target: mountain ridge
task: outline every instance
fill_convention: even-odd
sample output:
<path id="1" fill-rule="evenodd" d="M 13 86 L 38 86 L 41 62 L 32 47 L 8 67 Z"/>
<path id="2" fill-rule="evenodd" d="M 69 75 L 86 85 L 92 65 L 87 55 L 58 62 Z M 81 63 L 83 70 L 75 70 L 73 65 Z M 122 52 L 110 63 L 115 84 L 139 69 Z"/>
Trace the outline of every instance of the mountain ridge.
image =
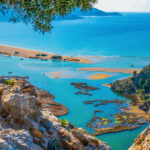
<path id="1" fill-rule="evenodd" d="M 56 19 L 57 20 L 69 20 L 80 19 L 84 19 L 85 17 L 89 17 L 96 16 L 94 17 L 107 16 L 120 16 L 123 14 L 116 12 L 107 12 L 100 10 L 96 8 L 92 8 L 91 10 L 83 11 L 79 8 L 76 9 L 71 13 L 63 17 L 61 17 L 57 16 Z"/>

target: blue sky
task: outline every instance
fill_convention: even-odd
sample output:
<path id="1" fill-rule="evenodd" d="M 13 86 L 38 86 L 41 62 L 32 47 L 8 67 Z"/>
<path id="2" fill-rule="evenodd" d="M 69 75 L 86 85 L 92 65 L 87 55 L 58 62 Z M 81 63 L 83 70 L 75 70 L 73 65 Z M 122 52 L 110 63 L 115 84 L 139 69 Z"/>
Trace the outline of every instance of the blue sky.
<path id="1" fill-rule="evenodd" d="M 98 0 L 97 5 L 96 3 L 95 7 L 101 9 L 105 11 L 116 11 L 131 12 L 150 12 L 150 0 Z"/>

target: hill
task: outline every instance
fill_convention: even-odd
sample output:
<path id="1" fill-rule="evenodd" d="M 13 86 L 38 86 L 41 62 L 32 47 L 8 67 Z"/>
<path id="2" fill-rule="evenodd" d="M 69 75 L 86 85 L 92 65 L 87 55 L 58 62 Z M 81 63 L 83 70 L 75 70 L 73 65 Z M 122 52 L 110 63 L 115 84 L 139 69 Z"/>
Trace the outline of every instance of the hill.
<path id="1" fill-rule="evenodd" d="M 63 17 L 56 17 L 57 20 L 69 20 L 80 19 L 84 19 L 84 17 L 93 16 L 121 16 L 121 14 L 117 12 L 105 12 L 101 10 L 94 8 L 90 9 L 92 10 L 83 11 L 79 8 L 76 8 L 73 12 L 68 15 L 67 15 Z"/>
<path id="2" fill-rule="evenodd" d="M 145 67 L 144 67 L 141 72 L 137 74 L 135 70 L 135 72 L 133 72 L 133 76 L 129 78 L 121 80 L 118 80 L 114 82 L 111 86 L 113 90 L 120 94 L 125 95 L 138 95 L 141 100 L 146 100 L 150 99 L 150 94 L 149 96 L 150 92 L 150 65 L 149 65 Z"/>
<path id="3" fill-rule="evenodd" d="M 111 84 L 111 89 L 119 94 L 123 95 L 127 97 L 130 97 L 133 103 L 136 104 L 140 104 L 139 107 L 141 109 L 145 111 L 149 111 L 150 109 L 150 65 L 146 65 L 148 66 L 144 67 L 140 73 L 136 73 L 136 71 L 133 72 L 133 76 L 129 78 L 121 80 L 118 80 Z"/>
<path id="4" fill-rule="evenodd" d="M 76 10 L 71 13 L 79 16 L 120 16 L 121 14 L 117 12 L 105 12 L 96 8 L 92 8 L 91 10 L 83 11 L 79 8 L 76 9 Z"/>

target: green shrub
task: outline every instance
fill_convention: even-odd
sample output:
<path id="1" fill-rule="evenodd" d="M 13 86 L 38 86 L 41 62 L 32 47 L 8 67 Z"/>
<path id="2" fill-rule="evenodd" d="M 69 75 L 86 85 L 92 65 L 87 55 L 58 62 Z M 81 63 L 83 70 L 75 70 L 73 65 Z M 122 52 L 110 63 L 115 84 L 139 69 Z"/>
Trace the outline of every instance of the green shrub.
<path id="1" fill-rule="evenodd" d="M 58 55 L 54 55 L 50 58 L 53 59 L 58 60 L 62 60 L 62 56 Z"/>
<path id="2" fill-rule="evenodd" d="M 57 148 L 56 143 L 54 139 L 51 139 L 53 140 L 49 143 L 48 144 L 47 150 L 56 150 Z"/>
<path id="3" fill-rule="evenodd" d="M 19 52 L 15 51 L 14 53 L 15 55 L 19 54 Z"/>
<path id="4" fill-rule="evenodd" d="M 60 122 L 63 127 L 66 127 L 64 126 L 68 125 L 68 121 L 67 120 L 62 118 L 61 120 L 60 118 Z"/>
<path id="5" fill-rule="evenodd" d="M 133 71 L 133 76 L 135 77 L 137 75 L 137 71 Z"/>
<path id="6" fill-rule="evenodd" d="M 6 81 L 5 79 L 5 84 L 12 85 L 14 85 L 15 82 L 14 79 L 7 79 Z"/>
<path id="7" fill-rule="evenodd" d="M 43 54 L 40 55 L 44 57 L 48 56 L 48 55 L 43 53 Z"/>
<path id="8" fill-rule="evenodd" d="M 36 54 L 37 57 L 41 56 L 39 55 L 41 54 Z"/>

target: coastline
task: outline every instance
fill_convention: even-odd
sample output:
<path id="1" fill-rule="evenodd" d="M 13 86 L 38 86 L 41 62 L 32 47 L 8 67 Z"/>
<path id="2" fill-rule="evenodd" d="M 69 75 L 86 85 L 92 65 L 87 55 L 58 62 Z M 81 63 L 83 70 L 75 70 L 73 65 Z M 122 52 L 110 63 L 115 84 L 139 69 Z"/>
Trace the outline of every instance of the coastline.
<path id="1" fill-rule="evenodd" d="M 28 58 L 38 59 L 47 60 L 51 59 L 54 60 L 67 61 L 71 62 L 86 63 L 91 63 L 91 61 L 82 57 L 73 57 L 69 56 L 57 55 L 48 53 L 43 51 L 33 50 L 21 48 L 8 46 L 6 45 L 1 45 L 0 43 L 0 54 L 11 56 L 15 56 L 19 57 Z"/>
<path id="2" fill-rule="evenodd" d="M 91 71 L 96 72 L 94 71 L 105 72 L 112 72 L 125 73 L 129 73 L 132 74 L 135 70 L 138 74 L 141 70 L 142 69 L 138 69 L 134 68 L 136 69 L 132 68 L 125 69 L 119 68 L 107 68 L 93 67 L 88 67 L 86 68 L 79 68 L 78 71 Z"/>
<path id="3" fill-rule="evenodd" d="M 52 56 L 50 57 L 54 56 L 54 55 L 46 53 L 46 52 L 30 50 L 28 50 L 20 48 L 11 47 L 7 46 L 2 46 L 3 47 L 4 47 L 4 51 L 2 51 L 1 47 L 1 45 L 0 46 L 0 53 L 3 52 L 3 53 L 11 56 L 15 56 L 28 58 L 45 59 L 52 59 L 48 57 Z M 138 72 L 142 71 L 140 70 L 142 69 L 135 69 L 131 68 L 127 69 L 115 68 L 94 68 L 90 67 L 92 68 L 81 68 L 77 70 L 80 71 L 97 71 L 114 72 L 131 73 L 136 70 Z M 49 109 L 57 116 L 61 116 L 67 114 L 69 112 L 67 108 L 61 104 L 57 103 L 53 101 L 53 102 L 48 105 L 44 106 L 45 108 Z M 104 131 L 97 130 L 98 133 L 94 133 L 94 135 L 98 135 L 102 134 L 118 132 L 126 130 L 131 130 L 136 128 L 128 128 L 124 126 L 115 126 L 115 127 L 111 129 L 107 129 Z M 94 79 L 103 79 L 109 77 L 107 74 L 100 74 L 94 74 Z M 62 77 L 59 75 L 63 72 L 55 72 L 53 73 L 49 73 L 49 74 L 54 76 L 54 78 L 58 78 Z M 38 56 L 38 58 L 37 58 L 36 54 L 45 54 L 49 56 Z M 45 104 L 45 100 L 43 98 L 42 104 Z M 20 52 L 16 54 L 15 52 Z M 61 111 L 59 110 L 60 108 L 61 110 Z M 8 47 L 8 52 L 7 50 Z M 8 54 L 6 53 L 9 52 Z M 70 60 L 65 60 L 68 61 Z M 89 94 L 91 93 L 86 93 Z M 106 75 L 105 77 L 104 75 Z M 56 111 L 57 109 L 57 113 Z"/>

